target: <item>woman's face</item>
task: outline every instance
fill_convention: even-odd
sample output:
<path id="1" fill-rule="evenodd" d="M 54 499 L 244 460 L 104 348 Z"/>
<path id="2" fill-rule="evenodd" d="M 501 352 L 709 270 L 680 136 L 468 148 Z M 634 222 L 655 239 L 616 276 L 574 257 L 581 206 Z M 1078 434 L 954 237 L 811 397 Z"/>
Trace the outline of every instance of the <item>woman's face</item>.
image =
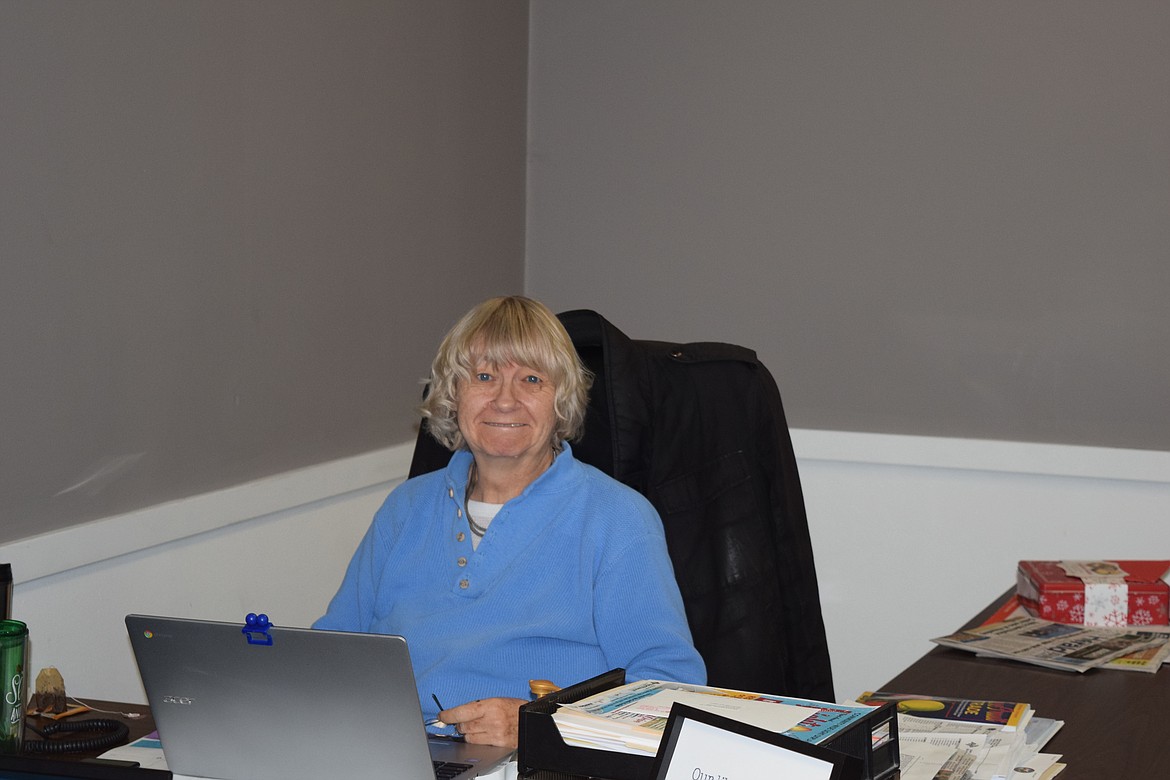
<path id="1" fill-rule="evenodd" d="M 534 468 L 544 466 L 550 451 L 555 423 L 554 401 L 555 389 L 544 373 L 531 368 L 511 363 L 495 366 L 482 362 L 477 364 L 469 380 L 460 385 L 458 396 L 457 417 L 460 431 L 480 467 L 490 466 L 492 459 L 530 460 Z"/>

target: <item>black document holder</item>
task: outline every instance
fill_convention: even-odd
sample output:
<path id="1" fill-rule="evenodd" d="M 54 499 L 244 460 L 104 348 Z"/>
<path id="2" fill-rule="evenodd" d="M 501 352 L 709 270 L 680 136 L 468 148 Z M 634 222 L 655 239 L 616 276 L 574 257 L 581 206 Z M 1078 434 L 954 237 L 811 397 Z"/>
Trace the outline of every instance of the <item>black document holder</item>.
<path id="1" fill-rule="evenodd" d="M 521 707 L 519 716 L 518 777 L 524 780 L 648 780 L 653 769 L 655 759 L 651 757 L 566 745 L 552 717 L 560 703 L 574 702 L 605 690 L 625 684 L 624 669 L 616 669 L 540 698 Z M 891 780 L 898 776 L 900 762 L 897 729 L 896 709 L 893 703 L 885 703 L 864 717 L 850 724 L 819 744 L 824 747 L 861 759 L 866 780 Z M 874 747 L 875 735 L 883 736 L 878 747 Z"/>
<path id="2" fill-rule="evenodd" d="M 673 703 L 650 780 L 665 780 L 672 777 L 723 777 L 721 771 L 699 772 L 697 766 L 688 773 L 687 768 L 693 766 L 694 753 L 689 754 L 691 760 L 677 758 L 677 752 L 687 740 L 683 733 L 689 724 L 701 724 L 722 733 L 722 740 L 733 734 L 734 750 L 759 750 L 764 746 L 778 748 L 780 752 L 775 752 L 763 747 L 766 756 L 757 754 L 754 758 L 755 771 L 769 773 L 754 775 L 761 777 L 785 777 L 774 773 L 780 768 L 772 763 L 773 759 L 782 762 L 795 754 L 822 762 L 815 770 L 803 762 L 805 768 L 822 776 L 823 780 L 863 780 L 864 774 L 861 760 L 829 748 L 678 703 Z M 717 768 L 721 760 L 731 756 L 705 754 L 703 760 L 713 762 Z M 690 739 L 710 739 L 711 731 L 704 734 L 691 734 Z M 674 761 L 679 763 L 679 771 L 671 772 Z"/>

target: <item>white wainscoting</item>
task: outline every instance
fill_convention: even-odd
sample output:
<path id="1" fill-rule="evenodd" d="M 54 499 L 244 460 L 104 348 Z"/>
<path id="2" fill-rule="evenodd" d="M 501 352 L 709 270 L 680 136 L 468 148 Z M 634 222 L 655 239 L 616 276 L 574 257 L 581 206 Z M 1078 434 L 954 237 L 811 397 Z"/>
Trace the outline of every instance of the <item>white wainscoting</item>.
<path id="1" fill-rule="evenodd" d="M 931 647 L 928 638 L 953 630 L 1011 584 L 1019 558 L 1170 557 L 1170 453 L 798 430 L 792 433 L 801 469 L 839 700 L 882 684 Z M 266 611 L 278 625 L 306 625 L 322 613 L 353 550 L 382 498 L 407 473 L 412 444 L 406 444 L 0 546 L 0 561 L 11 561 L 16 579 L 14 615 L 30 624 L 33 669 L 57 665 L 74 696 L 144 702 L 121 619 L 130 611 L 235 621 L 252 611 Z"/>
<path id="2" fill-rule="evenodd" d="M 277 625 L 306 626 L 323 613 L 359 540 L 384 497 L 408 472 L 413 443 L 312 467 L 2 546 L 0 561 L 11 561 L 15 572 L 14 616 L 30 624 L 30 669 L 57 666 L 72 696 L 145 703 L 122 618 L 132 612 L 241 622 L 248 612 L 266 612 Z"/>
<path id="3" fill-rule="evenodd" d="M 1170 453 L 1096 448 L 816 431 L 793 431 L 815 552 L 838 701 L 882 685 L 933 646 L 929 639 L 955 630 L 1014 583 L 1015 567 L 1019 559 L 1170 558 Z M 979 697 L 980 691 L 951 691 L 952 695 Z"/>

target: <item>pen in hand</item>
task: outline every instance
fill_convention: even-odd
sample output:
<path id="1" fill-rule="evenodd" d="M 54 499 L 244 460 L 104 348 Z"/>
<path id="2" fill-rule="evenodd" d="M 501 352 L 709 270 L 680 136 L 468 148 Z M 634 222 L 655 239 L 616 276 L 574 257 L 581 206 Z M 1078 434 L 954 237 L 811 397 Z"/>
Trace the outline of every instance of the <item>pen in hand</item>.
<path id="1" fill-rule="evenodd" d="M 434 720 L 427 721 L 426 725 L 433 725 L 441 727 L 445 727 L 446 725 L 442 720 L 436 717 Z M 438 698 L 436 694 L 432 693 L 432 698 L 440 712 L 445 709 Z"/>

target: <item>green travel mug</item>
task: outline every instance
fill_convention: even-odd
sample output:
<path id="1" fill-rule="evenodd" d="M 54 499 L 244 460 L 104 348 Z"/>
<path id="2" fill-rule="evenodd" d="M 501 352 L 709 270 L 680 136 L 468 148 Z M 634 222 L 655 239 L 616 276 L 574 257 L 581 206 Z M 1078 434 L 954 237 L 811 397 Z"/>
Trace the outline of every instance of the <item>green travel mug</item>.
<path id="1" fill-rule="evenodd" d="M 0 753 L 18 753 L 22 750 L 25 721 L 26 689 L 26 656 L 28 629 L 24 622 L 13 620 L 0 620 L 0 682 L 3 686 L 3 699 L 0 705 Z"/>

